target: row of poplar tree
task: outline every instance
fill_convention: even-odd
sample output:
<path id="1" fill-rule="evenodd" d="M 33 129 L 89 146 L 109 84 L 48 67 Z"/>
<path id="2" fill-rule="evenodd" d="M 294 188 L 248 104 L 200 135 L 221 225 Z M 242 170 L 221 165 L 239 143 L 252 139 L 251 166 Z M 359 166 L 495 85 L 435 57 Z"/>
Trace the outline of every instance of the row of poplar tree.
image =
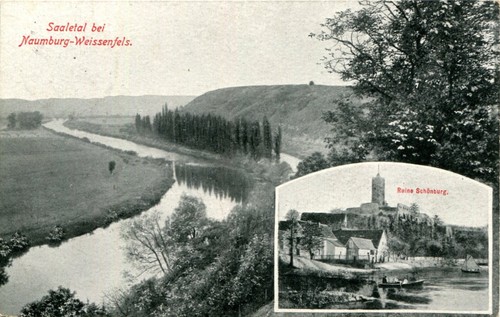
<path id="1" fill-rule="evenodd" d="M 248 155 L 257 160 L 263 158 L 272 159 L 274 150 L 274 157 L 279 161 L 281 150 L 282 136 L 281 127 L 277 127 L 274 132 L 268 119 L 264 116 L 262 123 L 258 121 L 249 121 L 241 118 L 231 121 L 215 115 L 207 114 L 198 115 L 176 110 L 171 110 L 165 105 L 162 112 L 155 114 L 152 123 L 149 116 L 141 116 L 137 114 L 135 120 L 135 126 L 138 133 L 142 135 L 154 135 L 171 142 L 209 151 L 220 154 L 230 154 L 241 153 Z"/>

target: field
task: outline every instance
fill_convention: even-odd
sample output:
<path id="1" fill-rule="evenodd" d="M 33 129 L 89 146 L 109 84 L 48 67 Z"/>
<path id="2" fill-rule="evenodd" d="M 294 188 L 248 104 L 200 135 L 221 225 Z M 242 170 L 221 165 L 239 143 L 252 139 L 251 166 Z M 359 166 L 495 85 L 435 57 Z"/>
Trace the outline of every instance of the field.
<path id="1" fill-rule="evenodd" d="M 7 238 L 18 230 L 27 235 L 34 245 L 45 243 L 48 232 L 57 224 L 65 229 L 67 238 L 85 233 L 118 219 L 130 216 L 146 209 L 157 201 L 173 182 L 170 171 L 159 161 L 148 160 L 116 151 L 110 150 L 75 139 L 57 135 L 42 128 L 32 131 L 0 131 L 0 237 Z M 116 161 L 116 167 L 112 174 L 107 168 L 110 161 Z"/>

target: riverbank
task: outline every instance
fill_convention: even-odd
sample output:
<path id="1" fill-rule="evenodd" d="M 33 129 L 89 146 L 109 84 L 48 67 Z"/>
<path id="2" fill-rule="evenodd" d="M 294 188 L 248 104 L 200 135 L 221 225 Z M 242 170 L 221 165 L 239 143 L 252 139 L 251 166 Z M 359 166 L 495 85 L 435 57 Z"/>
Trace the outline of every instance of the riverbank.
<path id="1" fill-rule="evenodd" d="M 90 118 L 87 120 L 103 120 L 102 123 L 94 123 L 101 121 L 89 122 L 85 119 L 73 119 L 65 121 L 63 125 L 70 129 L 74 129 L 105 136 L 119 138 L 143 145 L 196 158 L 198 159 L 210 161 L 212 163 L 220 161 L 224 157 L 207 151 L 198 150 L 151 137 L 143 136 L 135 133 L 135 129 L 132 123 L 126 123 L 128 118 Z"/>
<path id="2" fill-rule="evenodd" d="M 285 161 L 278 164 L 270 164 L 264 159 L 260 162 L 258 162 L 248 156 L 241 155 L 225 156 L 176 144 L 152 137 L 142 136 L 135 133 L 135 127 L 131 124 L 126 124 L 126 118 L 119 117 L 117 118 L 88 118 L 94 122 L 83 121 L 87 119 L 76 119 L 65 121 L 63 125 L 68 128 L 79 130 L 103 136 L 113 137 L 133 142 L 139 144 L 174 153 L 195 158 L 217 166 L 241 169 L 254 176 L 257 181 L 271 182 L 275 185 L 287 181 L 293 170 Z M 282 175 L 286 175 L 287 179 L 281 179 L 277 182 L 276 174 Z M 182 163 L 182 159 L 178 162 Z M 272 166 L 277 168 L 270 168 Z"/>
<path id="3" fill-rule="evenodd" d="M 0 184 L 0 237 L 8 240 L 18 230 L 28 237 L 31 246 L 46 244 L 48 235 L 57 226 L 64 230 L 62 240 L 88 233 L 99 227 L 104 227 L 119 219 L 133 216 L 156 204 L 174 182 L 171 169 L 166 168 L 163 161 L 146 159 L 118 151 L 99 147 L 80 140 L 56 134 L 41 128 L 36 130 L 24 131 L 0 131 L 0 176 L 2 180 Z M 111 161 L 115 161 L 115 168 L 111 173 L 108 166 Z"/>

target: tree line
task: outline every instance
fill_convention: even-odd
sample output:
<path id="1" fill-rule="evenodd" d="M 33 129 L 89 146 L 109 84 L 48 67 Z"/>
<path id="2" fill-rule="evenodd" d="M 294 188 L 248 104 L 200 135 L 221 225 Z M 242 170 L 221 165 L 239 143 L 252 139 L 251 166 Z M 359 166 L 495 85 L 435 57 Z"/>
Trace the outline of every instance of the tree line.
<path id="1" fill-rule="evenodd" d="M 42 118 L 43 120 L 43 116 L 38 110 L 33 112 L 26 112 L 10 113 L 7 117 L 7 122 L 8 120 L 7 127 L 10 129 L 16 129 L 14 128 L 23 129 L 35 129 L 41 126 Z"/>
<path id="2" fill-rule="evenodd" d="M 219 154 L 231 154 L 241 153 L 245 155 L 249 155 L 256 160 L 263 158 L 271 159 L 274 151 L 274 157 L 279 160 L 281 150 L 282 136 L 281 127 L 277 127 L 274 132 L 268 119 L 264 116 L 262 123 L 258 121 L 249 121 L 241 118 L 233 121 L 227 120 L 219 116 L 208 114 L 199 115 L 181 112 L 177 109 L 170 111 L 166 104 L 161 112 L 156 114 L 151 122 L 151 117 L 137 114 L 135 118 L 135 125 L 137 133 L 144 135 L 152 135 L 163 139 L 167 141 L 203 150 L 207 150 Z"/>

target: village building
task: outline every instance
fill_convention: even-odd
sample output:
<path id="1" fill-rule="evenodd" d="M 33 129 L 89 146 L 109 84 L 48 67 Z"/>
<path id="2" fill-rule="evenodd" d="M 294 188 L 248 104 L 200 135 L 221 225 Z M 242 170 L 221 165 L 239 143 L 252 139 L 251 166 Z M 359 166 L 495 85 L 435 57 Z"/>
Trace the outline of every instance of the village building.
<path id="1" fill-rule="evenodd" d="M 333 231 L 333 235 L 337 238 L 339 242 L 346 246 L 348 255 L 346 259 L 354 259 L 353 257 L 357 255 L 356 259 L 367 260 L 374 263 L 387 261 L 389 256 L 388 247 L 388 239 L 385 230 L 339 230 Z M 352 241 L 351 245 L 347 244 L 351 238 L 357 238 Z M 369 240 L 372 244 L 373 248 L 368 244 L 365 240 Z M 370 257 L 365 256 L 370 252 Z"/>
<path id="2" fill-rule="evenodd" d="M 350 237 L 346 244 L 347 256 L 346 260 L 355 262 L 364 260 L 370 263 L 375 262 L 375 257 L 376 249 L 373 244 L 372 240 L 362 238 L 354 237 Z"/>

